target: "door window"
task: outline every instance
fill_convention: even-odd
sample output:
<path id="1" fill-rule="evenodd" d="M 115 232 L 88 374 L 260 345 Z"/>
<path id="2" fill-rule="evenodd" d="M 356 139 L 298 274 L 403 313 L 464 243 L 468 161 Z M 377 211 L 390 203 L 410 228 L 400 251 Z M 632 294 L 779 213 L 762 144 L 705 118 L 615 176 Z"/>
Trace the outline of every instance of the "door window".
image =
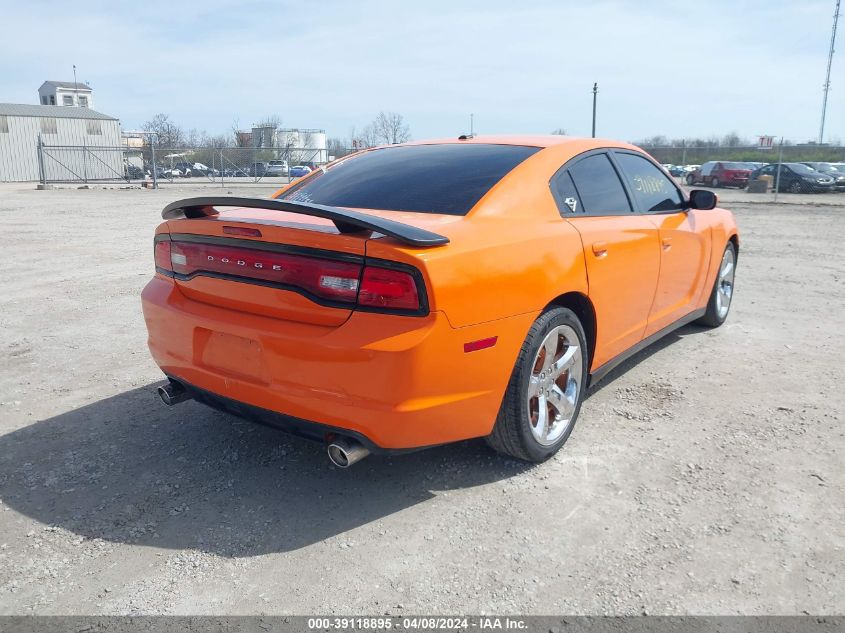
<path id="1" fill-rule="evenodd" d="M 596 215 L 624 215 L 632 212 L 631 206 L 615 168 L 606 154 L 602 153 L 589 156 L 579 161 L 569 168 L 570 175 L 579 194 L 584 213 Z"/>
<path id="2" fill-rule="evenodd" d="M 683 200 L 677 187 L 667 178 L 663 172 L 652 163 L 643 157 L 627 153 L 615 153 L 616 158 L 621 167 L 630 188 L 641 212 L 650 213 L 676 211 L 684 208 Z"/>

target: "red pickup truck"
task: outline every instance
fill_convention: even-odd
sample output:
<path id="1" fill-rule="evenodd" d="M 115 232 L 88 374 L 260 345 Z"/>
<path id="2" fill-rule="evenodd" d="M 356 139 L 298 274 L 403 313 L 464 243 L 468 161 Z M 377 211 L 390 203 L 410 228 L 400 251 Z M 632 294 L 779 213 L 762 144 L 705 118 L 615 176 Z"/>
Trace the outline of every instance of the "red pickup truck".
<path id="1" fill-rule="evenodd" d="M 710 161 L 705 163 L 698 169 L 686 176 L 686 183 L 691 186 L 700 183 L 716 188 L 725 186 L 746 187 L 752 170 L 747 163 L 739 162 L 726 162 Z"/>

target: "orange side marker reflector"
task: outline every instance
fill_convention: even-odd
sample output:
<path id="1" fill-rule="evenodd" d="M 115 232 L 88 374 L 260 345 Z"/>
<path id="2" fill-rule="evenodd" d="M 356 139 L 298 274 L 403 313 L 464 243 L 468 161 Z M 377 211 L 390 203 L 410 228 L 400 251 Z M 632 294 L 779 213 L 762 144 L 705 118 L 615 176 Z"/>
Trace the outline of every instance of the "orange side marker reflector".
<path id="1" fill-rule="evenodd" d="M 464 352 L 467 353 L 476 351 L 492 347 L 496 344 L 498 337 L 494 335 L 494 337 L 487 338 L 465 343 L 464 346 Z"/>

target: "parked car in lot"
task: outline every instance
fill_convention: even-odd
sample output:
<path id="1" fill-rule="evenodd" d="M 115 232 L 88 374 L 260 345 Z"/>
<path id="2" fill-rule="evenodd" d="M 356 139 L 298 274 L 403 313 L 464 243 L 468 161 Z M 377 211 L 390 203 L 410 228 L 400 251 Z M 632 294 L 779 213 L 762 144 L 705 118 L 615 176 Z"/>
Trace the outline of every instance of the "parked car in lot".
<path id="1" fill-rule="evenodd" d="M 831 192 L 834 187 L 834 179 L 830 176 L 814 169 L 802 163 L 781 163 L 780 168 L 780 175 L 778 179 L 778 164 L 772 164 L 766 165 L 753 173 L 751 178 L 755 180 L 764 175 L 772 176 L 772 187 L 777 187 L 779 192 L 803 193 L 814 192 Z"/>
<path id="2" fill-rule="evenodd" d="M 673 165 L 668 170 L 670 174 L 674 177 L 680 177 L 685 176 L 687 172 L 684 166 L 678 165 Z"/>
<path id="3" fill-rule="evenodd" d="M 234 167 L 228 167 L 223 170 L 223 175 L 226 177 L 246 177 L 250 175 L 248 168 Z"/>
<path id="4" fill-rule="evenodd" d="M 698 169 L 686 175 L 686 183 L 691 186 L 701 183 L 715 188 L 731 186 L 743 188 L 747 185 L 751 170 L 746 163 L 736 162 L 709 161 L 705 163 Z"/>
<path id="5" fill-rule="evenodd" d="M 178 162 L 173 164 L 173 169 L 177 169 L 183 177 L 191 177 L 195 175 L 193 169 L 193 164 L 186 162 Z"/>
<path id="6" fill-rule="evenodd" d="M 291 178 L 298 178 L 304 176 L 308 174 L 312 171 L 308 166 L 302 165 L 298 165 L 290 168 L 289 174 Z"/>
<path id="7" fill-rule="evenodd" d="M 249 175 L 255 177 L 262 177 L 266 175 L 268 170 L 268 162 L 255 162 L 250 165 L 249 171 Z"/>
<path id="8" fill-rule="evenodd" d="M 143 179 L 145 174 L 144 170 L 136 165 L 132 164 L 125 164 L 125 177 L 128 179 Z"/>
<path id="9" fill-rule="evenodd" d="M 148 167 L 147 172 L 152 176 L 154 170 L 156 178 L 164 178 L 169 179 L 182 177 L 182 172 L 178 168 L 158 165 L 154 167 Z"/>
<path id="10" fill-rule="evenodd" d="M 193 398 L 205 404 L 326 443 L 331 461 L 344 468 L 372 452 L 396 452 L 483 436 L 496 451 L 529 461 L 547 460 L 568 440 L 589 387 L 628 357 L 674 329 L 693 320 L 713 328 L 724 322 L 731 306 L 739 240 L 733 214 L 715 207 L 716 195 L 707 189 L 686 193 L 646 154 L 630 144 L 562 136 L 480 137 L 395 146 L 359 152 L 275 194 L 274 198 L 203 197 L 176 201 L 165 208 L 154 238 L 155 275 L 141 294 L 150 351 L 169 380 L 159 391 L 166 405 Z"/>
<path id="11" fill-rule="evenodd" d="M 289 171 L 287 162 L 283 160 L 270 160 L 267 166 L 265 174 L 267 176 L 287 176 Z"/>
<path id="12" fill-rule="evenodd" d="M 804 164 L 816 170 L 833 178 L 834 182 L 834 189 L 837 191 L 845 191 L 845 165 L 826 162 L 805 162 Z"/>

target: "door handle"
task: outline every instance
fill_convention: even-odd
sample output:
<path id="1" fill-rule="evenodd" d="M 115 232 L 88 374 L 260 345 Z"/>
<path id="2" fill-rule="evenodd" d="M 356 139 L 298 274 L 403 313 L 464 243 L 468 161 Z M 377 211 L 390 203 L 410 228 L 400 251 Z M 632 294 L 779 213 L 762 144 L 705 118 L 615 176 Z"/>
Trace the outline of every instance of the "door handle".
<path id="1" fill-rule="evenodd" d="M 592 244 L 592 250 L 594 254 L 598 257 L 606 257 L 608 248 L 607 242 L 603 241 L 599 241 Z"/>
<path id="2" fill-rule="evenodd" d="M 669 250 L 671 247 L 671 238 L 669 237 L 662 237 L 661 240 L 663 250 Z"/>

